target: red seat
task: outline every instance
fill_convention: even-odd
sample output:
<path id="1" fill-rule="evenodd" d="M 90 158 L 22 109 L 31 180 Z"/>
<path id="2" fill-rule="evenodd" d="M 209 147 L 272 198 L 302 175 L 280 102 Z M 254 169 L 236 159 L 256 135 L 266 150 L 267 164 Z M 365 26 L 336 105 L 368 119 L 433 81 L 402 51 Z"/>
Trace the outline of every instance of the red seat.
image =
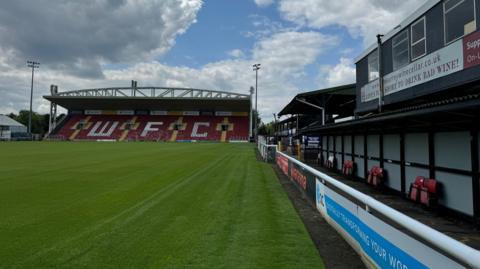
<path id="1" fill-rule="evenodd" d="M 352 160 L 346 160 L 344 163 L 343 167 L 342 172 L 345 176 L 349 176 L 353 175 L 353 172 L 354 164 Z"/>
<path id="2" fill-rule="evenodd" d="M 233 116 L 229 117 L 211 116 L 186 116 L 162 115 L 71 115 L 61 128 L 50 135 L 59 135 L 76 140 L 106 140 L 129 141 L 163 141 L 196 140 L 213 141 L 230 140 L 247 141 L 249 132 L 249 118 L 246 116 Z M 172 125 L 181 120 L 182 128 L 174 132 Z M 222 130 L 222 124 L 228 124 L 228 130 Z M 127 124 L 133 128 L 126 128 Z"/>
<path id="3" fill-rule="evenodd" d="M 409 197 L 412 201 L 417 202 L 419 201 L 420 195 L 420 190 L 423 186 L 423 185 L 425 178 L 422 176 L 417 176 L 415 180 L 410 186 Z"/>
<path id="4" fill-rule="evenodd" d="M 383 169 L 377 166 L 374 166 L 370 171 L 368 176 L 367 183 L 376 187 L 380 186 L 382 184 L 383 174 Z"/>
<path id="5" fill-rule="evenodd" d="M 424 181 L 420 191 L 420 202 L 424 205 L 428 207 L 430 207 L 436 203 L 437 199 L 438 186 L 438 182 L 434 179 L 426 179 Z"/>

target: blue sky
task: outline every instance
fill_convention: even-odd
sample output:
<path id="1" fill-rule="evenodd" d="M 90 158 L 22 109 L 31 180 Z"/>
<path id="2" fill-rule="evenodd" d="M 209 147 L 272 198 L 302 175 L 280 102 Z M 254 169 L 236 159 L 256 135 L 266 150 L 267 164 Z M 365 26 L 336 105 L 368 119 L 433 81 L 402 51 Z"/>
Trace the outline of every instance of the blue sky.
<path id="1" fill-rule="evenodd" d="M 358 37 L 351 37 L 346 28 L 335 25 L 328 26 L 321 29 L 317 29 L 301 26 L 281 18 L 276 5 L 270 5 L 266 7 L 260 7 L 253 1 L 241 1 L 207 0 L 197 15 L 197 22 L 190 27 L 187 32 L 177 38 L 175 46 L 165 55 L 157 58 L 156 60 L 167 65 L 197 68 L 212 62 L 220 61 L 226 58 L 232 58 L 228 53 L 234 50 L 241 50 L 247 57 L 259 38 L 248 34 L 266 30 L 269 26 L 262 23 L 278 24 L 283 28 L 293 28 L 299 31 L 314 31 L 330 35 L 336 35 L 341 39 L 340 46 L 319 58 L 313 64 L 306 66 L 305 71 L 310 79 L 304 81 L 307 90 L 314 90 L 322 86 L 315 83 L 315 77 L 322 66 L 329 65 L 336 65 L 341 57 L 353 58 L 362 52 L 363 47 L 362 38 Z"/>
<path id="2" fill-rule="evenodd" d="M 374 42 L 376 33 L 386 33 L 426 0 L 185 0 L 126 0 L 118 1 L 96 0 L 77 1 L 71 0 L 4 1 L 0 5 L 0 113 L 10 113 L 28 107 L 29 71 L 25 66 L 26 59 L 40 61 L 41 65 L 36 74 L 36 89 L 34 95 L 34 110 L 44 113 L 48 112 L 50 104 L 41 97 L 48 93 L 50 84 L 58 85 L 60 91 L 118 86 L 129 86 L 131 79 L 137 80 L 140 86 L 159 86 L 201 88 L 247 93 L 256 80 L 251 64 L 262 63 L 259 75 L 259 111 L 264 120 L 268 121 L 299 92 L 320 89 L 355 82 L 354 58 L 360 54 L 364 48 Z"/>

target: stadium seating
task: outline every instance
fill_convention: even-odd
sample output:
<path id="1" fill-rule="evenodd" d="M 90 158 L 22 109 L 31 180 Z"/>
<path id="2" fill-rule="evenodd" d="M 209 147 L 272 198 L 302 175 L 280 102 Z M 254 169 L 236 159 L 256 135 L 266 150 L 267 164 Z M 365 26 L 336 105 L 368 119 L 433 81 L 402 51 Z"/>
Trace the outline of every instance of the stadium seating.
<path id="1" fill-rule="evenodd" d="M 439 185 L 437 181 L 434 179 L 426 179 L 422 188 L 421 187 L 420 196 L 420 202 L 424 205 L 428 207 L 430 207 L 436 204 L 437 200 L 437 194 Z"/>
<path id="2" fill-rule="evenodd" d="M 174 116 L 170 115 L 166 116 L 132 115 L 71 115 L 56 132 L 50 135 L 59 135 L 65 137 L 70 140 L 104 140 L 127 141 L 216 141 L 226 142 L 234 140 L 237 141 L 247 141 L 249 134 L 248 128 L 249 124 L 249 118 L 244 116 Z"/>
<path id="3" fill-rule="evenodd" d="M 348 176 L 352 176 L 354 171 L 354 162 L 351 160 L 345 160 L 342 171 L 343 175 Z"/>
<path id="4" fill-rule="evenodd" d="M 377 166 L 373 166 L 369 173 L 367 181 L 367 183 L 374 186 L 374 187 L 378 187 L 381 186 L 384 174 L 384 173 L 383 169 Z"/>
<path id="5" fill-rule="evenodd" d="M 437 180 L 433 179 L 427 179 L 421 176 L 416 176 L 415 182 L 411 183 L 409 196 L 410 200 L 415 202 L 419 202 L 425 206 L 430 207 L 436 204 L 438 197 L 439 187 L 440 185 Z"/>
<path id="6" fill-rule="evenodd" d="M 409 196 L 410 200 L 415 201 L 413 202 L 418 202 L 420 198 L 420 190 L 423 186 L 423 183 L 425 179 L 423 176 L 417 176 L 415 180 L 410 186 Z"/>

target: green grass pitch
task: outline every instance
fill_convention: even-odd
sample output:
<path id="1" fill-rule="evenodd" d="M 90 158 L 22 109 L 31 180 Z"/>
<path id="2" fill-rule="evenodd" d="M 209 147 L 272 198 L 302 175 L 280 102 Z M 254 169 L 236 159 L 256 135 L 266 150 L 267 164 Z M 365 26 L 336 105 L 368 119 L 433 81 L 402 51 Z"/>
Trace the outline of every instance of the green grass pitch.
<path id="1" fill-rule="evenodd" d="M 253 145 L 242 144 L 225 144 L 99 143 L 26 143 L 0 143 L 0 268 L 323 268 L 323 263 L 307 232 L 269 165 L 256 161 Z"/>

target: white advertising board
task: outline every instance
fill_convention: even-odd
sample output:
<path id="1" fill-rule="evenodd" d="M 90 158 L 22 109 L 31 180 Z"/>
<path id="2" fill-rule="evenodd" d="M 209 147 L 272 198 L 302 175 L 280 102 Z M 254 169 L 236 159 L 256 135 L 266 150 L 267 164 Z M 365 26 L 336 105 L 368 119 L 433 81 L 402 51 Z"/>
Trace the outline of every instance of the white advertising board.
<path id="1" fill-rule="evenodd" d="M 354 242 L 361 251 L 375 264 L 380 268 L 402 269 L 425 268 L 466 268 L 453 260 L 388 224 L 367 211 L 334 191 L 325 185 L 318 179 L 316 179 L 316 206 L 320 213 L 334 223 L 334 227 L 348 237 L 350 242 Z"/>
<path id="2" fill-rule="evenodd" d="M 392 94 L 427 82 L 460 71 L 464 69 L 463 40 L 458 40 L 450 45 L 424 57 L 398 70 L 384 76 L 384 85 L 385 95 Z M 361 101 L 366 102 L 380 98 L 379 97 L 379 92 L 380 88 L 379 79 L 366 85 L 361 88 Z"/>
<path id="3" fill-rule="evenodd" d="M 219 111 L 215 112 L 215 115 L 218 116 L 231 116 L 232 114 L 232 112 L 224 111 Z"/>
<path id="4" fill-rule="evenodd" d="M 154 110 L 150 111 L 150 115 L 158 116 L 162 116 L 167 115 L 167 111 L 163 111 Z"/>
<path id="5" fill-rule="evenodd" d="M 134 115 L 134 110 L 117 110 L 116 113 L 118 115 Z"/>
<path id="6" fill-rule="evenodd" d="M 102 110 L 85 110 L 85 115 L 102 115 Z"/>
<path id="7" fill-rule="evenodd" d="M 185 116 L 199 116 L 200 114 L 200 112 L 198 111 L 184 111 L 183 114 Z"/>

